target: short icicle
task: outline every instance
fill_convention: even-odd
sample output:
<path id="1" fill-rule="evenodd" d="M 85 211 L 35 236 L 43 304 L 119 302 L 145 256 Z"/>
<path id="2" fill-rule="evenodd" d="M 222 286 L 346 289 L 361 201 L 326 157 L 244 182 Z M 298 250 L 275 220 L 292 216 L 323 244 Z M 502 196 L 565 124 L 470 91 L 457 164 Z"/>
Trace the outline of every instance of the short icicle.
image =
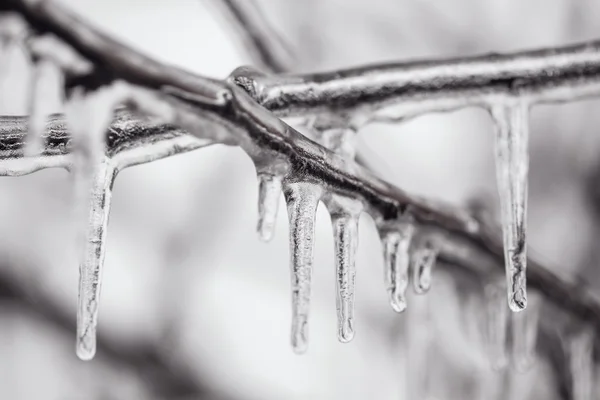
<path id="1" fill-rule="evenodd" d="M 308 318 L 310 305 L 311 283 L 314 243 L 314 232 L 317 206 L 322 193 L 320 187 L 310 183 L 302 182 L 284 182 L 284 192 L 286 200 L 290 227 L 289 237 L 290 243 L 292 301 L 292 325 L 291 342 L 294 350 L 298 355 L 306 352 L 308 344 Z"/>
<path id="2" fill-rule="evenodd" d="M 269 242 L 273 238 L 278 211 L 279 204 L 279 200 L 282 190 L 282 177 L 274 174 L 258 171 L 259 188 L 258 215 L 257 231 L 261 240 L 265 242 Z"/>
<path id="3" fill-rule="evenodd" d="M 595 364 L 593 359 L 595 336 L 593 328 L 589 327 L 583 329 L 572 337 L 568 339 L 568 353 L 573 395 L 573 400 L 590 400 L 595 399 L 594 394 Z"/>
<path id="4" fill-rule="evenodd" d="M 526 308 L 527 304 L 526 281 L 526 228 L 529 156 L 528 155 L 528 127 L 529 105 L 519 100 L 509 104 L 502 104 L 492 107 L 491 114 L 494 120 L 496 129 L 496 167 L 502 217 L 505 262 L 506 268 L 508 304 L 512 311 L 520 311 Z"/>
<path id="5" fill-rule="evenodd" d="M 87 230 L 84 238 L 79 238 L 84 241 L 82 258 L 80 264 L 79 294 L 77 320 L 77 332 L 76 353 L 81 360 L 88 360 L 94 357 L 96 349 L 96 331 L 100 293 L 101 287 L 106 244 L 106 234 L 112 194 L 112 188 L 116 174 L 116 170 L 109 160 L 105 160 L 95 171 L 90 197 L 90 204 Z"/>
<path id="6" fill-rule="evenodd" d="M 528 309 L 526 313 L 512 313 L 512 361 L 517 371 L 525 371 L 532 367 L 535 361 L 539 319 L 541 310 L 542 300 L 539 293 L 530 293 Z"/>
<path id="7" fill-rule="evenodd" d="M 382 242 L 384 253 L 384 279 L 389 297 L 390 304 L 394 311 L 399 313 L 405 311 L 407 306 L 406 293 L 409 284 L 410 246 L 414 231 L 414 226 L 410 221 L 405 221 L 393 225 L 380 228 L 380 235 Z"/>
<path id="8" fill-rule="evenodd" d="M 354 336 L 354 295 L 356 268 L 356 252 L 358 245 L 358 227 L 359 217 L 363 207 L 359 201 L 332 194 L 325 202 L 331 215 L 335 245 L 336 285 L 336 302 L 338 325 L 338 340 L 343 343 L 351 341 Z"/>
<path id="9" fill-rule="evenodd" d="M 25 156 L 35 156 L 41 153 L 44 146 L 43 140 L 47 119 L 53 110 L 52 98 L 53 99 L 62 97 L 62 90 L 64 83 L 63 73 L 59 65 L 52 61 L 47 59 L 41 59 L 36 62 L 33 72 L 34 76 L 31 93 L 28 126 L 29 129 L 25 148 L 24 152 Z"/>
<path id="10" fill-rule="evenodd" d="M 431 288 L 433 270 L 440 248 L 439 244 L 437 239 L 426 234 L 425 233 L 415 246 L 411 256 L 413 275 L 413 286 L 415 293 L 420 294 L 426 293 Z"/>
<path id="11" fill-rule="evenodd" d="M 503 285 L 496 283 L 490 283 L 485 286 L 484 291 L 486 314 L 486 325 L 485 334 L 491 366 L 495 370 L 500 370 L 506 367 L 508 361 L 507 354 L 507 343 L 506 338 L 509 318 L 508 309 L 505 302 L 505 291 Z"/>

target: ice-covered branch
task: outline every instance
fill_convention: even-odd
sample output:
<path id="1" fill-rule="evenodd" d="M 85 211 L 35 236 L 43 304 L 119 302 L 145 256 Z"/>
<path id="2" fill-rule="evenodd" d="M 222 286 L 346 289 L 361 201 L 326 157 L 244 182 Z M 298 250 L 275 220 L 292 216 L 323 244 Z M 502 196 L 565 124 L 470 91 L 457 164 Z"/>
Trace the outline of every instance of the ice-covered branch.
<path id="1" fill-rule="evenodd" d="M 9 0 L 4 6 L 20 13 L 36 32 L 54 34 L 94 65 L 90 72 L 67 75 L 66 86 L 72 89 L 82 88 L 90 92 L 117 81 L 126 83 L 131 90 L 123 101 L 170 124 L 138 131 L 136 125 L 112 125 L 108 129 L 106 154 L 119 168 L 152 160 L 215 142 L 239 145 L 252 157 L 260 174 L 271 176 L 285 188 L 315 188 L 295 191 L 296 196 L 288 196 L 290 213 L 297 247 L 292 248 L 292 267 L 295 274 L 295 341 L 299 352 L 305 347 L 306 326 L 310 290 L 306 283 L 312 260 L 311 215 L 297 215 L 298 210 L 314 210 L 313 204 L 330 196 L 349 197 L 372 216 L 380 229 L 389 230 L 409 220 L 437 243 L 435 249 L 438 259 L 457 265 L 482 277 L 499 274 L 504 256 L 501 235 L 464 210 L 412 196 L 384 182 L 353 162 L 311 141 L 277 118 L 269 109 L 280 115 L 314 114 L 353 111 L 361 121 L 382 117 L 381 110 L 391 105 L 413 107 L 411 112 L 388 114 L 384 117 L 406 117 L 420 112 L 445 110 L 474 104 L 487 106 L 498 97 L 525 95 L 531 102 L 572 99 L 594 94 L 598 91 L 595 64 L 600 64 L 595 45 L 573 47 L 555 51 L 539 51 L 510 56 L 490 56 L 446 62 L 431 62 L 363 69 L 304 77 L 266 77 L 238 68 L 227 82 L 197 76 L 149 59 L 104 36 L 52 1 Z M 586 292 L 560 278 L 538 263 L 529 259 L 529 282 L 560 308 L 591 323 L 596 329 L 600 328 L 600 304 Z M 2 163 L 6 175 L 27 173 L 49 166 L 69 166 L 69 138 L 49 136 L 41 157 L 21 157 L 24 127 L 18 135 L 14 125 L 4 132 L 8 140 L 0 139 L 1 146 L 8 152 Z M 353 246 L 346 219 L 338 234 L 341 259 L 337 267 L 342 274 L 340 295 L 345 296 L 352 291 L 346 284 L 353 279 L 348 268 Z M 387 257 L 395 281 L 389 286 L 398 309 L 404 308 L 402 294 L 405 287 L 405 255 L 391 254 Z M 340 320 L 344 329 L 352 324 L 348 297 L 340 300 Z M 262 216 L 270 221 L 274 215 L 267 207 L 274 202 L 266 200 Z M 409 247 L 407 243 L 396 245 L 393 241 L 386 245 L 390 252 Z M 57 141 L 66 149 L 54 149 L 49 153 L 48 144 Z M 345 208 L 336 212 L 341 216 L 356 216 Z M 172 126 L 183 128 L 192 135 L 186 135 Z M 121 140 L 111 141 L 110 135 L 115 133 Z M 268 225 L 263 236 L 269 236 Z"/>
<path id="2" fill-rule="evenodd" d="M 506 54 L 490 54 L 462 58 L 405 62 L 366 66 L 315 74 L 278 76 L 272 75 L 255 77 L 251 82 L 257 101 L 277 115 L 300 115 L 336 112 L 355 113 L 361 119 L 400 120 L 431 112 L 446 111 L 469 106 L 490 106 L 500 98 L 508 96 L 518 96 L 529 100 L 530 104 L 550 102 L 570 101 L 600 94 L 600 40 L 583 44 Z"/>

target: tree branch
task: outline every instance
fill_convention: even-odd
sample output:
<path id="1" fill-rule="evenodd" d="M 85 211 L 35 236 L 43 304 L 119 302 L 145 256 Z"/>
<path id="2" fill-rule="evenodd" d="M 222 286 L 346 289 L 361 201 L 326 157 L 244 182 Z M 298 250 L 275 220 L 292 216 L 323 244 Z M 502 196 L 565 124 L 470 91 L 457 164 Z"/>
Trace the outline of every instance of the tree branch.
<path id="1" fill-rule="evenodd" d="M 304 137 L 257 104 L 248 92 L 265 107 L 280 115 L 296 115 L 300 113 L 341 112 L 380 113 L 384 107 L 401 106 L 404 110 L 393 114 L 394 119 L 429 111 L 441 111 L 469 105 L 487 105 L 499 96 L 528 96 L 538 102 L 570 100 L 598 94 L 600 45 L 595 43 L 552 50 L 543 50 L 504 56 L 492 55 L 456 60 L 422 62 L 355 69 L 328 74 L 290 77 L 262 77 L 239 68 L 228 83 L 199 77 L 145 58 L 137 53 L 129 57 L 131 50 L 101 35 L 52 1 L 9 0 L 8 7 L 21 13 L 35 30 L 52 32 L 95 63 L 94 78 L 73 81 L 84 86 L 117 78 L 154 90 L 158 100 L 178 115 L 170 121 L 203 139 L 211 129 L 227 129 L 233 138 L 230 142 L 242 146 L 251 157 L 267 156 L 271 160 L 284 160 L 290 167 L 288 178 L 313 182 L 325 186 L 327 190 L 361 199 L 367 206 L 367 211 L 379 222 L 392 221 L 410 212 L 419 223 L 448 234 L 441 255 L 442 259 L 483 276 L 502 274 L 502 243 L 497 232 L 464 210 L 412 196 L 380 180 L 355 164 L 336 155 Z M 539 290 L 559 308 L 588 322 L 600 330 L 600 305 L 590 294 L 561 278 L 539 263 L 529 259 L 529 284 Z M 136 163 L 151 161 L 157 145 L 163 140 L 158 132 L 144 137 L 133 135 L 129 145 L 112 155 L 126 158 L 137 149 L 147 155 Z M 190 151 L 193 146 L 183 149 L 172 145 L 170 152 Z M 20 149 L 20 144 L 11 143 L 13 149 Z M 247 88 L 248 94 L 233 84 Z M 7 163 L 15 158 L 5 157 Z"/>
<path id="2" fill-rule="evenodd" d="M 258 102 L 279 116 L 286 116 L 337 112 L 349 114 L 366 114 L 374 120 L 405 119 L 426 113 L 452 110 L 469 106 L 489 107 L 501 97 L 516 96 L 529 99 L 531 104 L 540 103 L 570 101 L 600 95 L 600 40 L 583 44 L 506 54 L 489 54 L 471 57 L 440 60 L 428 60 L 365 66 L 355 68 L 315 74 L 280 76 L 254 76 L 249 84 Z"/>
<path id="3" fill-rule="evenodd" d="M 292 52 L 258 8 L 255 0 L 218 0 L 216 1 L 210 1 L 210 5 L 216 5 L 227 21 L 229 26 L 232 26 L 238 33 L 237 38 L 243 45 L 244 49 L 250 53 L 253 62 L 263 70 L 275 73 L 282 73 L 291 70 L 293 59 Z"/>

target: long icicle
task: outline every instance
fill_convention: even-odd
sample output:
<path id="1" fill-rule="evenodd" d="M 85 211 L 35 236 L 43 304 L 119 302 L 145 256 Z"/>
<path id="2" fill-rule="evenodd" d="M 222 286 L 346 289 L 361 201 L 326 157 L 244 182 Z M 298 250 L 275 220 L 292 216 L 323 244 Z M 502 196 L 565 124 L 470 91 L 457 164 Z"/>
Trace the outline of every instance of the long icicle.
<path id="1" fill-rule="evenodd" d="M 79 294 L 77 320 L 77 335 L 76 352 L 79 358 L 86 360 L 93 358 L 96 350 L 96 330 L 98 315 L 98 307 L 101 287 L 106 244 L 106 234 L 114 180 L 116 176 L 116 169 L 107 158 L 96 170 L 90 195 L 90 203 L 88 224 L 80 267 Z"/>
<path id="2" fill-rule="evenodd" d="M 503 104 L 491 108 L 491 115 L 494 120 L 496 129 L 496 166 L 498 187 L 502 212 L 502 218 L 508 302 L 512 311 L 520 311 L 526 308 L 527 303 L 526 282 L 526 226 L 529 158 L 528 153 L 528 131 L 529 103 L 516 100 L 509 105 Z"/>
<path id="3" fill-rule="evenodd" d="M 42 150 L 44 146 L 43 137 L 45 130 L 48 116 L 53 112 L 51 101 L 57 93 L 62 95 L 62 90 L 64 83 L 64 78 L 63 73 L 59 65 L 48 59 L 41 59 L 36 62 L 34 69 L 34 78 L 32 84 L 28 125 L 28 133 L 27 140 L 24 152 L 25 156 L 34 156 L 39 154 Z"/>
<path id="4" fill-rule="evenodd" d="M 390 304 L 394 311 L 401 313 L 407 308 L 406 293 L 409 284 L 410 246 L 414 231 L 414 225 L 408 221 L 399 223 L 393 227 L 380 229 L 380 235 L 384 252 L 384 279 L 389 297 Z"/>
<path id="5" fill-rule="evenodd" d="M 539 319 L 541 310 L 542 302 L 539 294 L 534 292 L 529 298 L 529 305 L 526 313 L 513 313 L 512 318 L 512 362 L 518 371 L 525 371 L 532 367 L 535 361 Z"/>
<path id="6" fill-rule="evenodd" d="M 416 245 L 411 256 L 413 275 L 413 286 L 415 293 L 420 294 L 426 293 L 431 288 L 433 270 L 440 248 L 435 238 L 426 236 L 423 236 Z"/>
<path id="7" fill-rule="evenodd" d="M 486 311 L 486 325 L 485 334 L 490 362 L 493 369 L 498 370 L 503 369 L 507 364 L 507 347 L 506 338 L 509 318 L 508 311 L 505 302 L 505 295 L 504 288 L 495 282 L 485 285 L 484 292 Z"/>
<path id="8" fill-rule="evenodd" d="M 356 252 L 358 245 L 358 225 L 362 204 L 357 201 L 336 195 L 332 195 L 330 200 L 326 201 L 331 216 L 335 245 L 336 285 L 336 304 L 338 324 L 338 340 L 343 343 L 351 341 L 354 336 L 354 301 L 356 266 Z"/>
<path id="9" fill-rule="evenodd" d="M 127 92 L 123 83 L 113 83 L 113 85 L 99 89 L 95 92 L 88 93 L 76 88 L 65 105 L 67 124 L 73 136 L 73 160 L 71 170 L 73 177 L 73 187 L 74 215 L 77 231 L 77 240 L 81 254 L 78 308 L 78 316 L 76 352 L 81 359 L 86 360 L 93 358 L 95 351 L 95 330 L 104 255 L 104 232 L 108 215 L 108 206 L 110 198 L 110 190 L 115 173 L 105 156 L 105 140 L 108 127 L 112 120 L 114 107 L 124 99 Z"/>
<path id="10" fill-rule="evenodd" d="M 284 186 L 284 193 L 286 198 L 290 229 L 289 239 L 290 243 L 292 300 L 292 326 L 291 341 L 294 351 L 299 354 L 306 352 L 308 343 L 308 329 L 307 325 L 310 305 L 311 281 L 314 244 L 314 232 L 317 206 L 321 196 L 321 189 L 317 186 L 309 183 L 299 182 L 286 182 Z"/>
<path id="11" fill-rule="evenodd" d="M 568 339 L 568 351 L 573 397 L 574 400 L 590 400 L 595 399 L 594 394 L 594 380 L 595 376 L 593 355 L 595 336 L 592 327 L 584 329 L 573 337 Z"/>
<path id="12" fill-rule="evenodd" d="M 265 242 L 269 242 L 273 238 L 279 205 L 279 200 L 282 190 L 282 177 L 271 173 L 267 173 L 258 171 L 259 188 L 258 215 L 257 231 L 261 240 Z"/>

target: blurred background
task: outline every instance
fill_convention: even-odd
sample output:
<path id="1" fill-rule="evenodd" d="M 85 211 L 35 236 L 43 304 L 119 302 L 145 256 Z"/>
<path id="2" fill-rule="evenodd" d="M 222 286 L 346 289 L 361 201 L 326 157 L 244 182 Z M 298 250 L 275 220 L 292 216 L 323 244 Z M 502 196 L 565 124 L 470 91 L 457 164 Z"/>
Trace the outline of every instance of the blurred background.
<path id="1" fill-rule="evenodd" d="M 318 214 L 308 354 L 296 357 L 288 344 L 291 318 L 287 220 L 282 196 L 276 238 L 269 244 L 260 243 L 256 234 L 257 184 L 252 162 L 240 149 L 217 145 L 122 171 L 115 184 L 100 309 L 98 354 L 92 362 L 78 361 L 74 350 L 78 269 L 70 213 L 68 173 L 62 170 L 44 170 L 22 178 L 0 178 L 0 399 L 367 399 L 558 399 L 557 378 L 543 359 L 523 375 L 491 371 L 478 328 L 482 314 L 476 295 L 470 296 L 448 269 L 436 269 L 432 289 L 427 296 L 409 296 L 409 311 L 399 316 L 389 307 L 383 281 L 383 256 L 374 223 L 368 217 L 361 218 L 356 291 L 356 338 L 349 344 L 337 343 L 333 243 L 329 214 L 321 207 Z M 428 57 L 435 58 L 560 45 L 600 37 L 600 3 L 593 0 L 451 0 L 262 0 L 257 3 L 296 54 L 295 72 L 315 71 L 386 61 Z M 590 290 L 600 293 L 600 256 L 595 240 L 600 230 L 600 142 L 598 101 L 536 107 L 532 117 L 529 217 L 531 251 L 572 281 L 585 281 Z M 409 191 L 461 205 L 481 198 L 490 210 L 497 209 L 491 121 L 482 110 L 467 109 L 457 112 L 421 117 L 400 125 L 371 124 L 360 133 L 358 146 L 383 178 Z M 64 0 L 60 1 L 118 39 L 154 57 L 204 75 L 225 78 L 236 66 L 252 63 L 210 0 Z M 8 74 L 0 79 L 0 115 L 26 115 L 30 68 L 23 54 L 10 54 Z"/>

